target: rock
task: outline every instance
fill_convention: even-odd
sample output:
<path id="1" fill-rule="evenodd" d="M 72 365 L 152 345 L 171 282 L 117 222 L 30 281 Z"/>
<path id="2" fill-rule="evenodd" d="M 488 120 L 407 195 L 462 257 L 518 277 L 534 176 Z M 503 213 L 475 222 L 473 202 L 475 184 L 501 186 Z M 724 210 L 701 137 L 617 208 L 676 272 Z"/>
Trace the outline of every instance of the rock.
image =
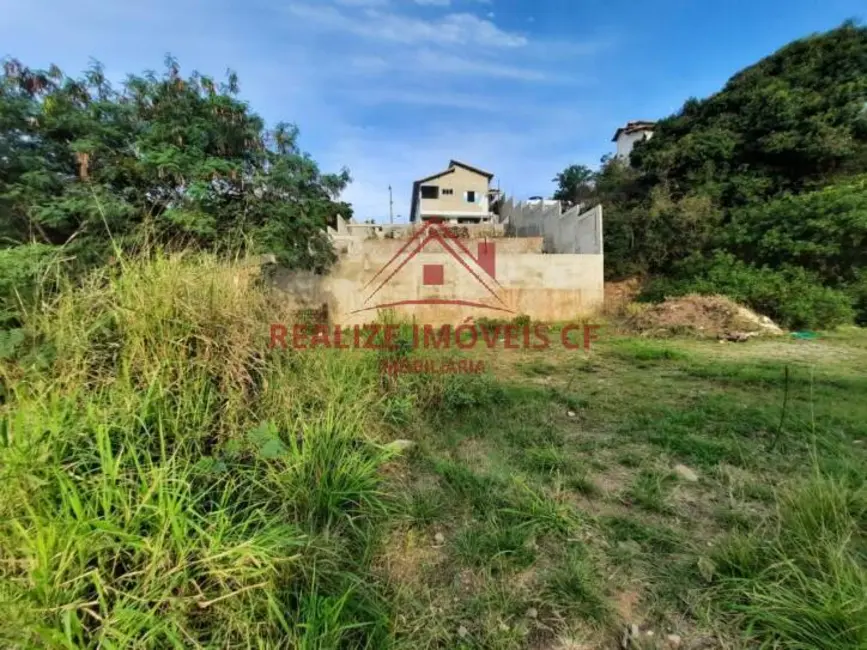
<path id="1" fill-rule="evenodd" d="M 530 607 L 526 612 L 526 616 L 529 618 L 536 619 L 538 616 L 538 612 L 536 608 Z"/>
<path id="2" fill-rule="evenodd" d="M 434 537 L 436 544 L 441 545 L 445 542 L 445 537 L 443 533 L 439 532 L 437 532 Z"/>
<path id="3" fill-rule="evenodd" d="M 695 471 L 686 466 L 682 464 L 676 464 L 673 469 L 679 478 L 688 482 L 698 482 L 699 478 Z"/>
<path id="4" fill-rule="evenodd" d="M 682 639 L 680 635 L 674 634 L 669 634 L 666 636 L 666 640 L 668 647 L 673 648 L 680 648 L 682 644 Z"/>
<path id="5" fill-rule="evenodd" d="M 458 629 L 457 633 L 459 637 L 464 638 L 469 634 L 468 630 L 465 626 L 461 625 Z"/>
<path id="6" fill-rule="evenodd" d="M 411 449 L 417 444 L 413 441 L 404 439 L 397 439 L 387 444 L 386 447 L 389 450 L 398 453 L 402 453 Z"/>
<path id="7" fill-rule="evenodd" d="M 575 412 L 570 410 L 570 411 L 567 412 L 567 416 L 571 418 L 577 417 Z"/>

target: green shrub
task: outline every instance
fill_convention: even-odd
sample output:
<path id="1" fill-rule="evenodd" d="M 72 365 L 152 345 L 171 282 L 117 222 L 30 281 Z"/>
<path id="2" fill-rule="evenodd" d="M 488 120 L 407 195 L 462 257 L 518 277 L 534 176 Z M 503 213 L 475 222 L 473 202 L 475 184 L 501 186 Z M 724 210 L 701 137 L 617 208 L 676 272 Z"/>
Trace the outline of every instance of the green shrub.
<path id="1" fill-rule="evenodd" d="M 29 309 L 38 293 L 49 287 L 48 276 L 51 272 L 53 263 L 57 258 L 57 249 L 43 244 L 29 244 L 10 248 L 0 248 L 0 329 L 14 325 L 20 321 L 22 309 Z"/>
<path id="2" fill-rule="evenodd" d="M 680 265 L 674 278 L 659 278 L 649 283 L 642 295 L 643 300 L 661 300 L 669 296 L 685 295 L 690 293 L 709 294 L 723 294 L 737 301 L 748 305 L 763 315 L 767 315 L 783 326 L 794 329 L 823 329 L 853 322 L 855 314 L 852 297 L 842 290 L 823 286 L 817 276 L 799 267 L 786 266 L 776 270 L 765 267 L 759 268 L 746 264 L 729 254 L 718 253 L 712 260 L 691 259 Z"/>

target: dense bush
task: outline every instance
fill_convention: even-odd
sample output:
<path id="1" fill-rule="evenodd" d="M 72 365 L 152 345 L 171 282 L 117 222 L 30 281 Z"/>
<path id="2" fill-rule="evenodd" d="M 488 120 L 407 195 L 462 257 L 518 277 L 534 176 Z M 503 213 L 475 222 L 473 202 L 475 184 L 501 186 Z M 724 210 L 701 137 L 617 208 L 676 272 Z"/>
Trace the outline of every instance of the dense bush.
<path id="1" fill-rule="evenodd" d="M 50 275 L 58 259 L 57 251 L 54 247 L 44 244 L 34 243 L 10 248 L 0 248 L 0 329 L 17 326 L 23 304 L 30 305 L 35 297 L 36 292 L 50 286 Z"/>
<path id="2" fill-rule="evenodd" d="M 746 264 L 730 254 L 719 253 L 711 259 L 692 258 L 675 265 L 671 277 L 658 277 L 648 283 L 643 295 L 644 299 L 661 300 L 667 297 L 693 293 L 706 294 L 722 293 L 737 301 L 751 305 L 761 313 L 772 317 L 787 328 L 813 328 L 832 327 L 852 321 L 854 313 L 852 297 L 843 291 L 823 286 L 818 275 L 796 266 L 784 265 L 775 269 L 768 266 L 758 267 Z"/>

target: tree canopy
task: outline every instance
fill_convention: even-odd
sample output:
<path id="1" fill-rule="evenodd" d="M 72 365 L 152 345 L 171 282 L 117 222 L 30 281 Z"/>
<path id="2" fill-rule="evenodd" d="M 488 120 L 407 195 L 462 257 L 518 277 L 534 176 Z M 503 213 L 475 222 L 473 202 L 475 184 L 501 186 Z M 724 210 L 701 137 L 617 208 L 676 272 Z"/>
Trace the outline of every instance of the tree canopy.
<path id="1" fill-rule="evenodd" d="M 657 295 L 695 290 L 728 292 L 763 309 L 792 326 L 832 325 L 850 319 L 854 309 L 861 321 L 867 319 L 867 137 L 867 29 L 848 22 L 835 30 L 798 40 L 733 76 L 721 91 L 705 99 L 688 99 L 679 112 L 658 122 L 652 139 L 636 144 L 628 164 L 609 158 L 592 177 L 593 197 L 606 205 L 605 237 L 606 271 L 610 279 L 638 273 L 658 278 L 650 293 Z M 802 300 L 796 306 L 784 296 L 815 296 L 815 309 Z"/>
<path id="2" fill-rule="evenodd" d="M 350 207 L 337 198 L 351 178 L 346 170 L 333 174 L 322 174 L 313 160 L 298 149 L 298 130 L 290 124 L 279 124 L 272 130 L 238 97 L 239 79 L 231 72 L 223 83 L 197 73 L 182 77 L 178 63 L 169 56 L 163 72 L 131 76 L 117 88 L 108 81 L 101 65 L 93 64 L 80 79 L 67 76 L 54 66 L 47 70 L 30 69 L 16 59 L 4 61 L 0 87 L 0 249 L 28 245 L 43 253 L 46 246 L 64 246 L 65 254 L 85 263 L 104 259 L 110 242 L 126 246 L 148 241 L 228 251 L 270 252 L 287 267 L 323 270 L 333 261 L 333 252 L 323 227 L 339 213 L 349 217 Z"/>
<path id="3" fill-rule="evenodd" d="M 557 174 L 553 180 L 557 183 L 558 187 L 553 196 L 554 199 L 571 206 L 582 202 L 593 196 L 593 185 L 594 173 L 592 169 L 584 165 L 571 165 L 562 172 Z"/>

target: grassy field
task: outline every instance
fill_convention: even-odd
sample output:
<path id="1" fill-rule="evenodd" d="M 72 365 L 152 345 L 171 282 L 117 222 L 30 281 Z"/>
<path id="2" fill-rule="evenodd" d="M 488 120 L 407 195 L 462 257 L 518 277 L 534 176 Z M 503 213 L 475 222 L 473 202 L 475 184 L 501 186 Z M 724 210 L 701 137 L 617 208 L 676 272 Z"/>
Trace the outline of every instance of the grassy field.
<path id="1" fill-rule="evenodd" d="M 639 625 L 640 647 L 668 647 L 679 639 L 684 647 L 867 647 L 867 598 L 865 461 L 867 457 L 867 335 L 855 330 L 812 341 L 770 339 L 734 344 L 688 340 L 658 341 L 603 335 L 590 354 L 564 350 L 496 355 L 493 376 L 466 382 L 467 405 L 438 411 L 424 430 L 399 488 L 407 494 L 409 520 L 392 535 L 393 578 L 403 594 L 416 647 L 458 645 L 455 629 L 466 632 L 466 647 L 615 647 L 625 624 Z"/>
<path id="2" fill-rule="evenodd" d="M 381 375 L 382 352 L 267 350 L 268 324 L 289 319 L 249 269 L 219 265 L 209 258 L 172 256 L 105 271 L 28 313 L 20 330 L 4 333 L 0 369 L 0 646 L 18 648 L 617 648 L 628 629 L 630 648 L 867 648 L 867 332 L 852 329 L 802 341 L 785 337 L 741 343 L 629 338 L 604 329 L 592 350 L 476 351 L 464 353 L 487 366 L 485 375 Z"/>

